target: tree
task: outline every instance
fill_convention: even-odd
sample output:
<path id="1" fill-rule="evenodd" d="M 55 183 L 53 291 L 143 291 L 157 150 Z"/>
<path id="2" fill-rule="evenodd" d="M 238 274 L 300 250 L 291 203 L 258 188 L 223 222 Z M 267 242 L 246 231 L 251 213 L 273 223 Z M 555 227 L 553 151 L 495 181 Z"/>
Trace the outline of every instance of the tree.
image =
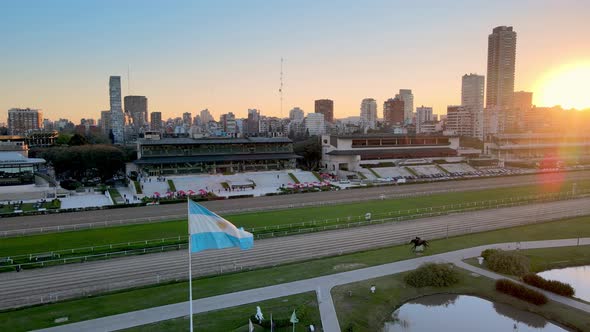
<path id="1" fill-rule="evenodd" d="M 53 165 L 57 175 L 62 178 L 66 178 L 71 177 L 75 179 L 81 179 L 90 173 L 95 173 L 104 181 L 113 177 L 115 174 L 124 169 L 126 155 L 122 150 L 116 147 L 108 145 L 78 145 L 80 146 L 62 147 L 53 147 L 45 149 L 36 153 L 40 157 L 45 159 Z"/>
<path id="2" fill-rule="evenodd" d="M 312 137 L 304 141 L 300 142 L 294 144 L 294 152 L 299 155 L 303 157 L 299 162 L 302 168 L 310 171 L 318 169 L 320 165 L 321 159 L 321 145 L 318 137 Z"/>
<path id="3" fill-rule="evenodd" d="M 70 140 L 72 136 L 71 134 L 64 133 L 60 133 L 57 138 L 55 144 L 58 145 L 68 145 Z"/>
<path id="4" fill-rule="evenodd" d="M 88 141 L 85 136 L 75 133 L 70 139 L 68 143 L 68 145 L 73 146 L 77 146 L 84 145 L 88 144 Z"/>

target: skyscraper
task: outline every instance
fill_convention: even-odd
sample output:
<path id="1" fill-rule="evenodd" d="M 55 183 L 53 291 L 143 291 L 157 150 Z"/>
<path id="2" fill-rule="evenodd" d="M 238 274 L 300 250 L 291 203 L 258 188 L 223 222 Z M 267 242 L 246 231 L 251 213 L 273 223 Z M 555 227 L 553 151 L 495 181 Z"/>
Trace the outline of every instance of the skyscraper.
<path id="1" fill-rule="evenodd" d="M 432 107 L 428 107 L 422 106 L 416 108 L 416 131 L 417 133 L 421 133 L 421 127 L 423 123 L 427 122 L 432 121 L 433 110 Z"/>
<path id="2" fill-rule="evenodd" d="M 400 89 L 398 95 L 397 93 L 396 97 L 404 102 L 404 121 L 403 119 L 404 124 L 408 124 L 411 122 L 412 118 L 412 114 L 414 110 L 413 102 L 414 98 L 413 94 L 411 89 Z"/>
<path id="3" fill-rule="evenodd" d="M 391 98 L 384 102 L 383 110 L 384 120 L 388 125 L 403 125 L 404 123 L 405 109 L 405 105 L 404 101 L 397 97 L 395 98 Z"/>
<path id="4" fill-rule="evenodd" d="M 122 108 L 121 91 L 121 80 L 120 76 L 110 76 L 109 85 L 110 107 L 111 116 L 111 120 L 110 125 L 113 136 L 113 143 L 117 144 L 124 142 L 124 127 L 125 123 L 124 116 Z"/>
<path id="5" fill-rule="evenodd" d="M 501 26 L 494 28 L 488 39 L 487 83 L 487 91 L 486 108 L 494 108 L 502 110 L 511 108 L 514 90 L 515 72 L 516 40 L 516 32 L 513 31 L 513 27 Z"/>
<path id="6" fill-rule="evenodd" d="M 102 110 L 101 113 L 100 125 L 102 133 L 108 137 L 109 133 L 110 133 L 110 128 L 111 115 L 110 110 Z"/>
<path id="7" fill-rule="evenodd" d="M 144 96 L 124 96 L 124 108 L 125 112 L 131 120 L 133 129 L 135 133 L 139 133 L 140 128 L 144 128 L 147 124 L 148 118 L 148 111 L 147 98 Z"/>
<path id="8" fill-rule="evenodd" d="M 257 135 L 260 131 L 260 111 L 256 109 L 248 109 L 248 115 L 246 123 L 247 123 L 246 127 L 246 133 L 252 135 Z"/>
<path id="9" fill-rule="evenodd" d="M 465 74 L 462 78 L 461 103 L 464 109 L 472 113 L 473 126 L 473 130 L 472 136 L 483 140 L 483 126 L 484 118 L 483 114 L 484 106 L 484 83 L 485 79 L 484 75 L 470 74 Z"/>
<path id="10" fill-rule="evenodd" d="M 315 113 L 320 113 L 324 115 L 324 121 L 329 123 L 333 123 L 334 119 L 334 105 L 333 100 L 327 99 L 322 99 L 318 100 L 315 100 Z"/>
<path id="11" fill-rule="evenodd" d="M 364 126 L 368 128 L 375 129 L 377 120 L 377 103 L 375 99 L 371 98 L 366 98 L 362 100 L 360 108 L 360 113 L 361 121 Z"/>
<path id="12" fill-rule="evenodd" d="M 8 110 L 8 130 L 11 135 L 24 135 L 30 131 L 37 130 L 41 129 L 42 125 L 43 118 L 43 114 L 41 110 L 37 109 L 32 109 L 28 108 L 24 109 L 18 108 L 13 108 Z"/>
<path id="13" fill-rule="evenodd" d="M 189 128 L 191 126 L 192 122 L 192 114 L 190 112 L 186 112 L 184 113 L 183 114 L 183 124 L 185 128 Z"/>
<path id="14" fill-rule="evenodd" d="M 204 109 L 200 111 L 200 116 L 201 120 L 204 125 L 207 125 L 207 123 L 214 120 L 213 116 L 211 114 L 208 109 Z"/>
<path id="15" fill-rule="evenodd" d="M 150 115 L 150 126 L 151 130 L 156 131 L 162 131 L 162 116 L 161 112 L 152 112 Z"/>
<path id="16" fill-rule="evenodd" d="M 302 122 L 305 116 L 304 111 L 298 107 L 294 107 L 294 108 L 290 110 L 289 114 L 289 118 L 291 121 Z"/>
<path id="17" fill-rule="evenodd" d="M 314 136 L 321 135 L 325 133 L 325 125 L 324 114 L 317 112 L 313 113 L 309 113 L 305 119 L 305 128 L 307 132 L 308 132 L 310 136 Z"/>

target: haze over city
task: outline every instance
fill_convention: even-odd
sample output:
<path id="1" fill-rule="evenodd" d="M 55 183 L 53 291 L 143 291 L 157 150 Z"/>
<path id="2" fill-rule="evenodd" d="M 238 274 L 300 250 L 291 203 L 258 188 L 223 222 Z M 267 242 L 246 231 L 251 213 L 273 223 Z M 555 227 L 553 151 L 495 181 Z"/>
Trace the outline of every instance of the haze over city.
<path id="1" fill-rule="evenodd" d="M 590 331 L 590 1 L 559 0 L 415 0 L 321 1 L 203 0 L 4 0 L 0 6 L 0 295 L 0 332 L 73 332 L 138 331 L 275 332 Z"/>
<path id="2" fill-rule="evenodd" d="M 539 106 L 561 105 L 565 108 L 590 108 L 589 94 L 583 90 L 590 86 L 590 44 L 579 39 L 590 32 L 590 23 L 587 19 L 588 3 L 583 1 L 497 1 L 484 3 L 465 1 L 420 1 L 412 3 L 393 1 L 346 2 L 338 1 L 318 2 L 306 1 L 268 6 L 263 2 L 222 1 L 213 3 L 194 2 L 120 1 L 81 2 L 73 1 L 5 2 L 0 15 L 0 33 L 3 43 L 0 109 L 27 107 L 42 109 L 47 119 L 67 118 L 76 122 L 81 118 L 99 118 L 101 110 L 109 110 L 107 77 L 114 75 L 122 76 L 122 95 L 143 95 L 149 97 L 149 112 L 160 111 L 164 119 L 208 108 L 215 117 L 228 112 L 244 117 L 248 108 L 255 108 L 270 116 L 287 116 L 290 109 L 299 105 L 306 113 L 314 111 L 314 99 L 334 99 L 334 115 L 338 118 L 358 115 L 361 99 L 376 98 L 380 115 L 383 101 L 394 96 L 399 89 L 413 89 L 415 105 L 433 106 L 434 113 L 445 114 L 448 105 L 460 104 L 461 76 L 466 73 L 486 74 L 487 36 L 495 26 L 512 25 L 518 33 L 515 90 L 533 91 L 533 103 Z M 284 104 L 280 115 L 279 81 L 281 56 L 284 60 Z"/>

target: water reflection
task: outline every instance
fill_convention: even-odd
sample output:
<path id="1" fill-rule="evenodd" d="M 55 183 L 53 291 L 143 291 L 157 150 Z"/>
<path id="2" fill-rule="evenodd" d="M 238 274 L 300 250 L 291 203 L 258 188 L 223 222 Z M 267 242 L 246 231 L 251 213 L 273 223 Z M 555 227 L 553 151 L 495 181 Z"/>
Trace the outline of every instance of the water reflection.
<path id="1" fill-rule="evenodd" d="M 575 289 L 575 297 L 590 302 L 590 266 L 581 266 L 577 267 L 570 267 L 568 268 L 549 270 L 537 274 L 545 279 L 556 280 L 570 284 Z"/>
<path id="2" fill-rule="evenodd" d="M 442 294 L 438 295 L 426 296 L 406 303 L 393 313 L 391 322 L 385 324 L 384 331 L 410 331 L 414 332 L 431 331 L 565 331 L 566 330 L 548 321 L 541 316 L 514 308 L 508 305 L 494 303 L 477 297 L 462 295 L 451 295 Z"/>

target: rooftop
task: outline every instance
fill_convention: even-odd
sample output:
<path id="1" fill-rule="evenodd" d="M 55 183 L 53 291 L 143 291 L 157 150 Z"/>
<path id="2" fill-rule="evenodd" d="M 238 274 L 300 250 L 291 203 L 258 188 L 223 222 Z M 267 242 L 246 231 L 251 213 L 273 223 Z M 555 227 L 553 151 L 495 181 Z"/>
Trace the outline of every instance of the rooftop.
<path id="1" fill-rule="evenodd" d="M 21 154 L 17 152 L 0 152 L 0 164 L 24 164 L 22 163 L 37 164 L 43 163 L 47 162 L 43 159 L 39 158 L 27 158 L 25 157 Z"/>
<path id="2" fill-rule="evenodd" d="M 243 154 L 221 155 L 184 156 L 180 157 L 165 157 L 143 158 L 134 161 L 134 163 L 139 165 L 150 164 L 172 164 L 179 163 L 202 162 L 234 161 L 258 160 L 277 159 L 298 159 L 303 157 L 290 153 L 267 153 L 263 154 Z"/>
<path id="3" fill-rule="evenodd" d="M 142 139 L 138 140 L 140 145 L 183 145 L 206 144 L 245 144 L 282 143 L 293 143 L 289 138 L 281 137 L 275 137 L 271 138 L 263 137 L 248 137 L 246 138 L 201 138 L 197 139 L 189 138 L 164 138 L 155 140 L 147 139 Z"/>

